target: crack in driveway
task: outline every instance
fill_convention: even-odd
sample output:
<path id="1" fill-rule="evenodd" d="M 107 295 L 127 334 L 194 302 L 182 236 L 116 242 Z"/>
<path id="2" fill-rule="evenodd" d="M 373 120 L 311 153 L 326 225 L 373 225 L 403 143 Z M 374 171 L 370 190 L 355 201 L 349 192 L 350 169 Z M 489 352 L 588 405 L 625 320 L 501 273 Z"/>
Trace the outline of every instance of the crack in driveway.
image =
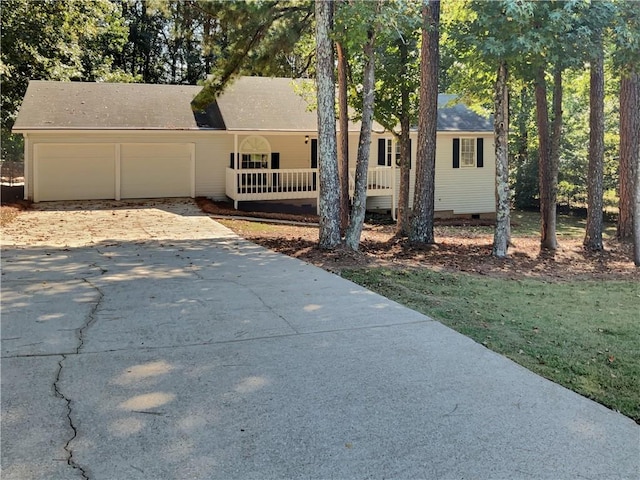
<path id="1" fill-rule="evenodd" d="M 81 350 L 84 345 L 84 339 L 86 331 L 96 322 L 96 314 L 101 305 L 104 298 L 104 292 L 100 288 L 95 285 L 87 278 L 83 278 L 82 280 L 94 289 L 95 289 L 98 294 L 97 300 L 95 304 L 89 313 L 85 322 L 78 330 L 78 344 L 76 348 L 76 354 L 80 353 Z"/>
<path id="2" fill-rule="evenodd" d="M 87 480 L 90 478 L 86 469 L 79 464 L 75 459 L 71 443 L 75 440 L 78 435 L 78 429 L 73 420 L 73 413 L 72 400 L 63 393 L 60 387 L 60 381 L 64 367 L 64 363 L 70 355 L 76 355 L 80 353 L 84 345 L 85 337 L 87 330 L 95 323 L 97 319 L 96 315 L 104 298 L 104 292 L 86 278 L 81 279 L 92 287 L 98 294 L 94 304 L 86 318 L 82 326 L 76 329 L 78 341 L 74 353 L 70 354 L 61 354 L 62 358 L 58 363 L 58 368 L 53 385 L 54 392 L 56 397 L 62 399 L 66 404 L 67 413 L 66 415 L 68 424 L 72 431 L 72 434 L 65 444 L 64 449 L 67 454 L 66 460 L 68 465 L 79 472 L 82 477 Z"/>
<path id="3" fill-rule="evenodd" d="M 75 461 L 72 449 L 70 445 L 73 440 L 77 437 L 78 431 L 73 421 L 72 414 L 72 403 L 70 399 L 64 395 L 60 389 L 59 383 L 63 367 L 63 363 L 67 358 L 68 355 L 64 354 L 58 364 L 58 369 L 53 386 L 56 397 L 62 399 L 66 404 L 67 414 L 66 412 L 67 421 L 72 431 L 72 436 L 65 442 L 64 449 L 67 454 L 66 462 L 72 468 L 79 471 L 83 479 L 89 480 L 89 477 L 85 469 Z"/>

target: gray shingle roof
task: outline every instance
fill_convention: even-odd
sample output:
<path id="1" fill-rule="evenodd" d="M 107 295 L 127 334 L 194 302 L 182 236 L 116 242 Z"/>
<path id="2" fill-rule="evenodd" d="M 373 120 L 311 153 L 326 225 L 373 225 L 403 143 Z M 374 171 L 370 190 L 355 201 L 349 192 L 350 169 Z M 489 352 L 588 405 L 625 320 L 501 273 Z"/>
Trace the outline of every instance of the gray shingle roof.
<path id="1" fill-rule="evenodd" d="M 317 127 L 317 114 L 315 110 L 309 110 L 306 100 L 294 89 L 296 84 L 301 87 L 305 80 L 293 80 L 285 78 L 241 77 L 225 89 L 217 102 L 228 130 L 267 130 L 290 131 L 315 131 Z"/>
<path id="2" fill-rule="evenodd" d="M 464 105 L 459 103 L 448 106 L 449 103 L 456 99 L 456 95 L 439 94 L 438 99 L 438 110 L 437 131 L 464 131 L 468 132 L 485 131 L 493 131 L 493 122 L 492 117 L 484 117 L 476 113 Z"/>
<path id="3" fill-rule="evenodd" d="M 196 86 L 34 81 L 30 82 L 14 126 L 15 131 L 47 129 L 94 129 L 198 130 L 209 129 L 283 131 L 316 131 L 317 115 L 314 110 L 309 110 L 307 103 L 294 88 L 295 83 L 299 84 L 305 81 L 282 78 L 240 77 L 224 91 L 217 101 L 202 112 L 193 112 L 191 102 L 203 87 Z M 490 120 L 475 113 L 463 105 L 445 106 L 453 97 L 448 95 L 439 95 L 438 131 L 492 131 L 492 125 Z M 351 123 L 350 131 L 359 130 L 359 123 Z M 381 131 L 382 127 L 376 123 L 374 130 Z"/>
<path id="4" fill-rule="evenodd" d="M 15 123 L 14 130 L 35 129 L 153 129 L 186 130 L 199 128 L 190 105 L 191 100 L 200 92 L 201 87 L 191 86 L 73 82 L 30 81 L 29 85 Z"/>

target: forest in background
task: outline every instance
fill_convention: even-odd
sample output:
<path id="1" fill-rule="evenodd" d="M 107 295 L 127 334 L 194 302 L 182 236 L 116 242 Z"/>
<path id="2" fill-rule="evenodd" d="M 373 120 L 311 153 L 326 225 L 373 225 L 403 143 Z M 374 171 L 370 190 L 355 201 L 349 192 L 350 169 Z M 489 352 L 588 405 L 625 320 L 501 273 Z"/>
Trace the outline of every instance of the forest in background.
<path id="1" fill-rule="evenodd" d="M 554 155 L 557 166 L 557 202 L 562 205 L 583 207 L 587 204 L 589 161 L 590 76 L 594 50 L 602 50 L 604 128 L 603 187 L 605 207 L 617 207 L 621 174 L 633 177 L 633 165 L 620 167 L 620 80 L 634 68 L 636 81 L 640 30 L 640 5 L 634 1 L 478 2 L 460 0 L 443 3 L 439 18 L 438 91 L 455 94 L 472 107 L 486 113 L 494 111 L 495 59 L 504 59 L 509 65 L 509 178 L 513 203 L 517 208 L 538 208 L 541 200 L 540 153 Z M 5 0 L 2 5 L 2 44 L 0 71 L 2 78 L 2 162 L 22 160 L 22 139 L 9 133 L 29 79 L 84 81 L 203 84 L 208 75 L 207 92 L 214 97 L 237 75 L 316 77 L 316 39 L 314 2 L 306 0 L 241 2 L 194 0 L 173 1 L 161 0 Z M 401 124 L 403 114 L 413 126 L 418 122 L 423 6 L 432 2 L 408 0 L 377 2 L 341 1 L 334 2 L 332 37 L 338 46 L 338 64 L 344 58 L 348 102 L 361 116 L 367 42 L 375 32 L 371 47 L 375 64 L 375 119 L 387 127 Z M 540 91 L 546 100 L 548 128 L 558 128 L 557 136 L 550 130 L 546 139 L 540 136 Z"/>

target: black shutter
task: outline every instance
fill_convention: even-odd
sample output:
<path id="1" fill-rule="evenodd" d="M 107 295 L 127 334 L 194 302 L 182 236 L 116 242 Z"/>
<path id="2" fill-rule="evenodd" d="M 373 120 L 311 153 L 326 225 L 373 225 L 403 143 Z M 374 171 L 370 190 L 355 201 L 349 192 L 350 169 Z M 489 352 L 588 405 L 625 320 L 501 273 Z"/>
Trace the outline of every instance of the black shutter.
<path id="1" fill-rule="evenodd" d="M 229 168 L 234 169 L 235 169 L 234 153 L 232 151 L 230 154 L 230 161 Z"/>
<path id="2" fill-rule="evenodd" d="M 271 155 L 271 169 L 277 169 L 281 168 L 279 166 L 280 154 L 276 152 L 272 152 Z M 272 187 L 275 188 L 279 186 L 279 174 L 274 172 L 272 175 Z"/>
<path id="3" fill-rule="evenodd" d="M 460 139 L 458 138 L 454 138 L 453 141 L 453 168 L 460 168 Z"/>
<path id="4" fill-rule="evenodd" d="M 411 169 L 412 165 L 412 141 L 413 140 L 409 139 L 409 169 Z"/>
<path id="5" fill-rule="evenodd" d="M 381 166 L 385 166 L 386 164 L 386 143 L 385 139 L 381 138 L 379 139 L 378 140 L 378 165 Z"/>
<path id="6" fill-rule="evenodd" d="M 311 168 L 318 168 L 318 140 L 316 139 L 311 139 Z"/>
<path id="7" fill-rule="evenodd" d="M 483 165 L 483 138 L 477 138 L 477 167 L 482 169 Z"/>

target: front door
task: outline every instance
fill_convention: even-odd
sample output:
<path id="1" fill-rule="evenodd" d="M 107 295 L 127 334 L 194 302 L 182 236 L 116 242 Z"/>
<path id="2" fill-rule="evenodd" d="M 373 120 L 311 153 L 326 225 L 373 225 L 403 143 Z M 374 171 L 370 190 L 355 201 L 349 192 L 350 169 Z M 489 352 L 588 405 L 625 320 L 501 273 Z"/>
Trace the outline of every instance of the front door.
<path id="1" fill-rule="evenodd" d="M 311 139 L 311 169 L 318 169 L 318 140 L 314 138 L 315 139 Z M 317 173 L 313 171 L 312 176 L 312 189 L 314 192 L 317 188 Z"/>

